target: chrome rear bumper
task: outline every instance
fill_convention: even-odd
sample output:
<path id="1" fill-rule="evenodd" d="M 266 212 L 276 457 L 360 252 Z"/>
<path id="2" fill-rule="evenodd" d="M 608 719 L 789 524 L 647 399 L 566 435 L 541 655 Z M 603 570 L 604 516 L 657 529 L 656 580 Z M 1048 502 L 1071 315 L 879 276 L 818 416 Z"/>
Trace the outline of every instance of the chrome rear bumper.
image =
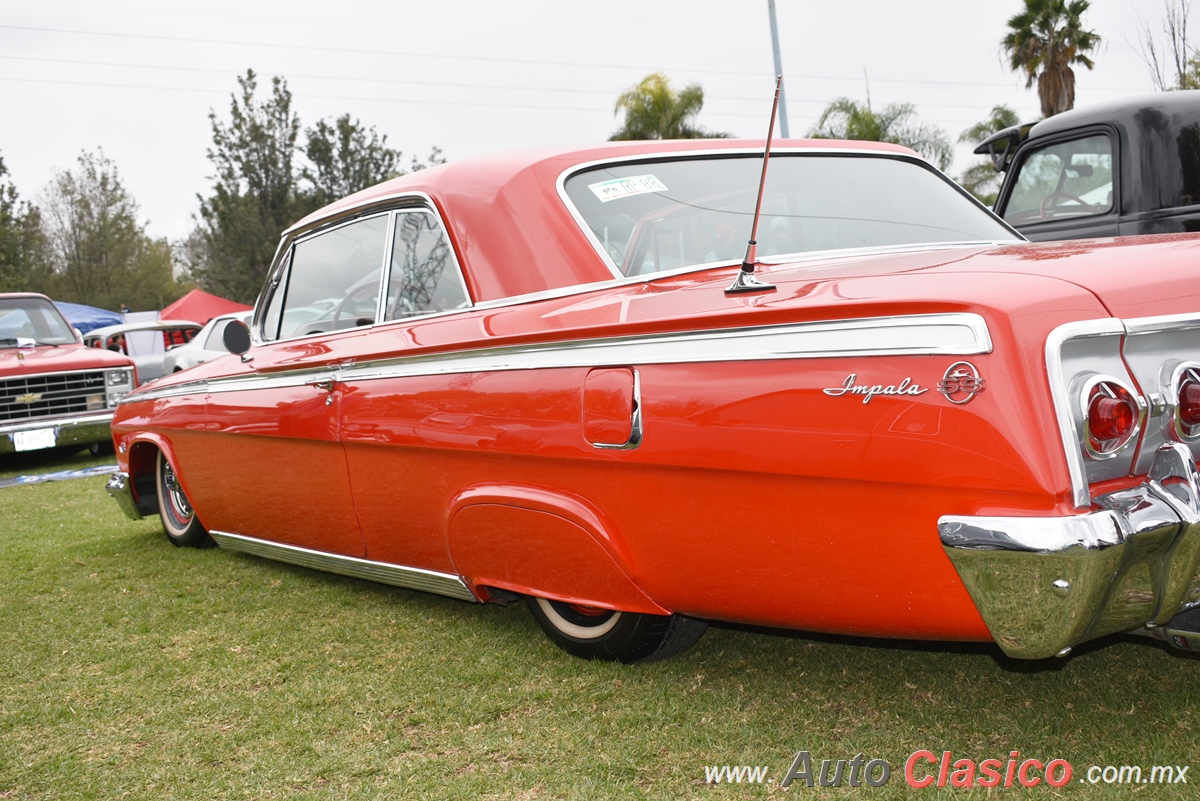
<path id="1" fill-rule="evenodd" d="M 1106 634 L 1140 629 L 1187 649 L 1187 636 L 1171 620 L 1200 601 L 1200 480 L 1190 449 L 1177 443 L 1159 447 L 1146 480 L 1141 486 L 1096 498 L 1097 511 L 1074 517 L 991 517 L 943 516 L 939 521 L 940 541 L 997 643 L 1010 657 L 1034 659 L 1066 654 L 1077 644 Z"/>
<path id="2" fill-rule="evenodd" d="M 117 503 L 126 516 L 135 521 L 143 518 L 133 494 L 132 482 L 128 474 L 123 472 L 117 472 L 112 474 L 106 484 L 105 488 L 108 493 Z"/>

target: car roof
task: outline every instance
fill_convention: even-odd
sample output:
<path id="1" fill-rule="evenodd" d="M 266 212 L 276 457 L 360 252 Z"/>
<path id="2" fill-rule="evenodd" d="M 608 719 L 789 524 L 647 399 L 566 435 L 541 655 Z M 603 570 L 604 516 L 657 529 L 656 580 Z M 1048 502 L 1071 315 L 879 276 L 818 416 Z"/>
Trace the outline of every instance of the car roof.
<path id="1" fill-rule="evenodd" d="M 1140 118 L 1154 116 L 1168 121 L 1170 127 L 1177 128 L 1200 121 L 1200 90 L 1180 90 L 1175 91 L 1141 94 L 1089 105 L 1061 113 L 1043 120 L 1033 126 L 1028 135 L 1030 139 L 1056 134 L 1066 130 L 1102 123 L 1133 123 Z"/>
<path id="2" fill-rule="evenodd" d="M 673 155 L 720 154 L 760 156 L 765 140 L 701 139 L 624 142 L 540 148 L 468 157 L 396 178 L 341 199 L 313 213 L 284 232 L 285 239 L 332 222 L 387 207 L 403 196 L 426 196 L 444 219 L 457 256 L 472 265 L 465 278 L 476 302 L 610 280 L 614 275 L 590 243 L 558 191 L 558 181 L 563 174 L 594 162 Z M 860 141 L 780 139 L 772 141 L 772 154 L 795 150 L 898 155 L 922 160 L 913 150 L 899 145 Z"/>

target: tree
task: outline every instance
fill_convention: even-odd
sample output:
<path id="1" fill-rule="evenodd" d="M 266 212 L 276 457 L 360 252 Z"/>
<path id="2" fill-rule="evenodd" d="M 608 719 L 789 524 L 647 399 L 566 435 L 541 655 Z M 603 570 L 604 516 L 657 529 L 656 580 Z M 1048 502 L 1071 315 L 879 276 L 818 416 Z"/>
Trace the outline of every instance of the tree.
<path id="1" fill-rule="evenodd" d="M 809 138 L 873 141 L 893 143 L 909 147 L 943 170 L 948 168 L 953 156 L 952 146 L 945 132 L 936 126 L 916 120 L 916 107 L 909 103 L 889 104 L 880 112 L 873 111 L 869 99 L 862 105 L 843 96 L 831 102 L 823 112 L 816 125 L 808 134 Z"/>
<path id="2" fill-rule="evenodd" d="M 318 207 L 398 175 L 401 152 L 386 146 L 387 135 L 379 136 L 373 128 L 367 129 L 346 113 L 332 122 L 320 120 L 314 127 L 307 129 L 304 153 L 311 166 L 302 167 L 301 177 L 311 184 L 311 194 Z"/>
<path id="3" fill-rule="evenodd" d="M 181 296 L 188 287 L 175 280 L 170 248 L 165 239 L 155 240 L 145 235 L 145 224 L 138 221 L 136 202 L 121 183 L 116 166 L 101 153 L 93 154 L 85 152 L 78 157 L 76 169 L 58 172 L 44 191 L 42 223 L 53 274 L 53 294 L 57 299 L 115 309 L 124 303 L 135 309 L 159 309 Z"/>
<path id="4" fill-rule="evenodd" d="M 257 77 L 252 69 L 237 78 L 241 93 L 231 98 L 229 123 L 223 123 L 211 110 L 209 116 L 214 143 L 207 156 L 216 169 L 212 196 L 200 199 L 200 224 L 185 249 L 192 273 L 204 288 L 219 295 L 252 304 L 264 282 L 282 232 L 299 217 L 316 207 L 298 197 L 293 160 L 300 128 L 299 116 L 292 110 L 292 97 L 283 78 L 273 77 L 270 98 L 262 102 L 256 98 Z"/>
<path id="5" fill-rule="evenodd" d="M 1001 174 L 996 169 L 991 159 L 989 158 L 978 162 L 966 169 L 957 181 L 983 203 L 990 206 L 994 204 L 999 187 Z M 957 142 L 977 145 L 993 134 L 1005 129 L 1018 125 L 1020 121 L 1015 111 L 1006 105 L 999 105 L 993 107 L 989 118 L 962 132 L 958 138 Z"/>
<path id="6" fill-rule="evenodd" d="M 345 115 L 332 120 L 323 120 L 305 131 L 304 164 L 295 163 L 302 122 L 292 107 L 292 96 L 283 77 L 272 78 L 270 98 L 257 99 L 258 77 L 249 70 L 237 79 L 241 91 L 231 97 L 229 121 L 225 122 L 209 111 L 214 143 L 207 154 L 216 171 L 211 196 L 200 199 L 200 220 L 190 236 L 177 246 L 180 255 L 204 289 L 242 302 L 253 303 L 267 276 L 282 232 L 294 222 L 334 200 L 404 172 L 399 166 L 401 153 L 388 147 L 384 136 Z M 444 162 L 439 148 L 433 147 L 427 164 L 413 157 L 412 170 Z"/>
<path id="7" fill-rule="evenodd" d="M 669 78 L 663 73 L 655 72 L 648 75 L 639 83 L 622 92 L 615 104 L 614 114 L 624 111 L 625 117 L 622 127 L 610 137 L 609 141 L 671 139 L 728 138 L 728 133 L 707 131 L 693 122 L 702 109 L 704 97 L 700 84 L 689 84 L 677 93 L 671 86 Z"/>
<path id="8" fill-rule="evenodd" d="M 352 121 L 348 113 L 333 121 L 321 120 L 313 127 L 305 131 L 306 143 L 303 152 L 309 164 L 301 168 L 300 177 L 310 184 L 304 192 L 316 209 L 340 198 L 394 177 L 405 174 L 405 170 L 400 167 L 401 151 L 387 147 L 387 136 L 379 135 L 373 127 L 368 129 L 357 120 Z M 416 171 L 445 162 L 440 149 L 434 146 L 427 161 L 423 162 L 414 156 L 411 161 L 410 171 Z"/>
<path id="9" fill-rule="evenodd" d="M 1075 77 L 1070 65 L 1079 64 L 1090 70 L 1095 66 L 1087 55 L 1097 47 L 1102 38 L 1094 32 L 1082 29 L 1082 16 L 1091 3 L 1087 0 L 1025 0 L 1025 10 L 1008 20 L 1009 32 L 1001 42 L 1009 57 L 1011 70 L 1024 72 L 1027 78 L 1026 88 L 1031 88 L 1036 78 L 1042 114 L 1047 117 L 1072 109 L 1075 101 Z"/>
<path id="10" fill-rule="evenodd" d="M 44 257 L 44 238 L 41 232 L 41 221 L 39 208 L 19 199 L 15 185 L 4 178 L 9 172 L 0 157 L 0 292 L 13 291 L 46 291 L 48 283 Z"/>
<path id="11" fill-rule="evenodd" d="M 1164 0 L 1164 16 L 1162 31 L 1167 37 L 1167 46 L 1161 45 L 1148 25 L 1143 25 L 1140 55 L 1150 69 L 1152 82 L 1158 91 L 1200 88 L 1200 56 L 1188 41 L 1187 24 L 1192 0 Z"/>

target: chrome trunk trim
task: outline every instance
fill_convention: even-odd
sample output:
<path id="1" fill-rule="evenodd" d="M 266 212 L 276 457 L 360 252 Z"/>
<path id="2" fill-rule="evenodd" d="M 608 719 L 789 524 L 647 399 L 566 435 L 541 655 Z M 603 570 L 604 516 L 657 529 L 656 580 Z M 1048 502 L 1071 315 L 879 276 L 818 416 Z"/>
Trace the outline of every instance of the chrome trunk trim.
<path id="1" fill-rule="evenodd" d="M 317 551 L 225 532 L 211 531 L 211 535 L 220 547 L 316 570 L 343 575 L 379 583 L 443 595 L 466 601 L 478 601 L 461 577 L 455 575 Z"/>

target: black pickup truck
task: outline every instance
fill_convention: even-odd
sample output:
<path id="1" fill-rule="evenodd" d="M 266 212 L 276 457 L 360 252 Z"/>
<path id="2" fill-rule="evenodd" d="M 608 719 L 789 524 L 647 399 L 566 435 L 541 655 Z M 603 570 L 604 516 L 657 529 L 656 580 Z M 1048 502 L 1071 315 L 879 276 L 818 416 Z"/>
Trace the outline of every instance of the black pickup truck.
<path id="1" fill-rule="evenodd" d="M 1026 124 L 1002 130 L 982 142 L 974 153 L 990 155 L 997 169 L 1006 173 L 994 211 L 1028 238 L 1034 241 L 1177 232 L 1200 232 L 1200 89 L 1140 95 L 1069 111 L 1033 124 Z"/>

